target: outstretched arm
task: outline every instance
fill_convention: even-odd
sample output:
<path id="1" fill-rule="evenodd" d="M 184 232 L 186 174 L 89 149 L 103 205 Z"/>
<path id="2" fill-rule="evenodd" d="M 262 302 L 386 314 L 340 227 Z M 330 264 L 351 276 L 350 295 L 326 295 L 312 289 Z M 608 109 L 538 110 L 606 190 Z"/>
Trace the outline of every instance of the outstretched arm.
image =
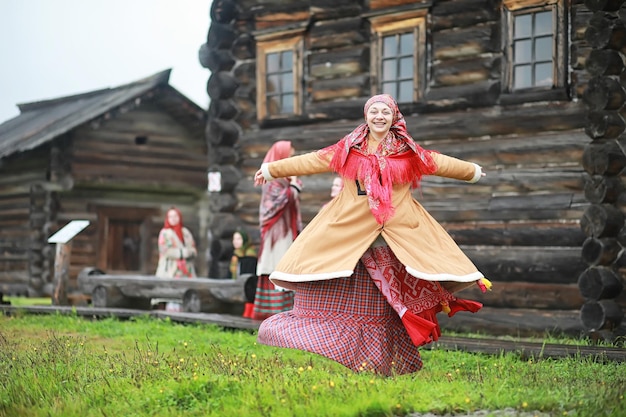
<path id="1" fill-rule="evenodd" d="M 430 152 L 437 166 L 437 170 L 433 175 L 467 181 L 467 182 L 474 183 L 486 175 L 480 166 L 476 164 L 445 155 L 434 152 Z"/>
<path id="2" fill-rule="evenodd" d="M 329 165 L 330 158 L 322 156 L 319 151 L 292 157 L 269 163 L 263 163 L 261 167 L 254 175 L 254 182 L 255 186 L 264 184 L 268 181 L 278 178 L 307 175 L 328 172 L 332 171 Z"/>

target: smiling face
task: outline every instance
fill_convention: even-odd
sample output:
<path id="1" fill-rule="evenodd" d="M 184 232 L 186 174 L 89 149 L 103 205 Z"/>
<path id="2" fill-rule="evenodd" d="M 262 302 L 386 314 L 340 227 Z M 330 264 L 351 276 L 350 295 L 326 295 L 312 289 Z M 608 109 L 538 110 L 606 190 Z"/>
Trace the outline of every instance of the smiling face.
<path id="1" fill-rule="evenodd" d="M 394 113 L 392 109 L 387 104 L 380 102 L 375 102 L 367 109 L 366 116 L 366 121 L 371 133 L 377 140 L 381 140 L 386 136 L 390 129 L 393 121 Z"/>

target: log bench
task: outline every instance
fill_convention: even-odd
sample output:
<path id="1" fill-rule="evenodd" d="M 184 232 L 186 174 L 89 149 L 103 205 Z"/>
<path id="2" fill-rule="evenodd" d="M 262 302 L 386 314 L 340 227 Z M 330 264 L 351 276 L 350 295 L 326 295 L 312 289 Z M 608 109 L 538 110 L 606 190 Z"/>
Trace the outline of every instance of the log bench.
<path id="1" fill-rule="evenodd" d="M 151 309 L 151 299 L 165 299 L 182 302 L 182 312 L 200 313 L 219 313 L 242 314 L 246 302 L 253 302 L 257 276 L 250 274 L 244 274 L 236 280 L 208 278 L 203 277 L 170 279 L 166 278 L 159 278 L 153 275 L 132 275 L 128 274 L 120 275 L 107 274 L 95 268 L 86 268 L 78 274 L 78 285 L 81 292 L 91 296 L 92 306 L 102 308 L 108 307 L 118 308 Z"/>

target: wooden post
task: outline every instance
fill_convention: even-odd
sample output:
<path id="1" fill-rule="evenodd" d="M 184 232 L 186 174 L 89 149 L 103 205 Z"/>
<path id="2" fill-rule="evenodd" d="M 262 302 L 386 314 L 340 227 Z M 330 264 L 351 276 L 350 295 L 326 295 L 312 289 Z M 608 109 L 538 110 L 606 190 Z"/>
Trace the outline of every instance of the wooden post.
<path id="1" fill-rule="evenodd" d="M 64 306 L 69 304 L 67 294 L 67 283 L 69 279 L 69 268 L 72 243 L 71 241 L 67 243 L 56 243 L 56 251 L 54 267 L 53 289 L 52 294 L 52 305 Z"/>
<path id="2" fill-rule="evenodd" d="M 55 269 L 54 274 L 52 292 L 51 296 L 53 305 L 68 305 L 67 288 L 67 283 L 69 279 L 69 270 L 71 250 L 72 244 L 71 239 L 89 225 L 89 221 L 83 220 L 76 220 L 69 223 L 58 231 L 48 239 L 48 243 L 56 243 Z"/>

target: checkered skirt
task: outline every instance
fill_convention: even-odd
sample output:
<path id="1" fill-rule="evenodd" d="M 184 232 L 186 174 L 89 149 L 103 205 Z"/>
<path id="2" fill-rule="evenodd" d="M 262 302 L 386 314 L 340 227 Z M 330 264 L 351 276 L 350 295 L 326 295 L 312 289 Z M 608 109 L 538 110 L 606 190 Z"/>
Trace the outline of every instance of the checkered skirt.
<path id="1" fill-rule="evenodd" d="M 252 318 L 256 320 L 263 320 L 268 318 L 275 314 L 289 310 L 293 307 L 294 297 L 293 291 L 287 291 L 275 288 L 274 284 L 269 279 L 269 275 L 260 275 L 258 278 L 256 292 L 254 302 L 253 316 Z"/>
<path id="2" fill-rule="evenodd" d="M 363 264 L 359 261 L 354 274 L 350 277 L 320 281 L 299 283 L 296 288 L 293 309 L 273 316 L 263 321 L 259 329 L 258 342 L 267 345 L 304 350 L 322 355 L 336 361 L 354 371 L 372 371 L 386 375 L 412 373 L 422 368 L 422 362 L 418 348 L 412 342 L 399 317 L 373 282 Z"/>

